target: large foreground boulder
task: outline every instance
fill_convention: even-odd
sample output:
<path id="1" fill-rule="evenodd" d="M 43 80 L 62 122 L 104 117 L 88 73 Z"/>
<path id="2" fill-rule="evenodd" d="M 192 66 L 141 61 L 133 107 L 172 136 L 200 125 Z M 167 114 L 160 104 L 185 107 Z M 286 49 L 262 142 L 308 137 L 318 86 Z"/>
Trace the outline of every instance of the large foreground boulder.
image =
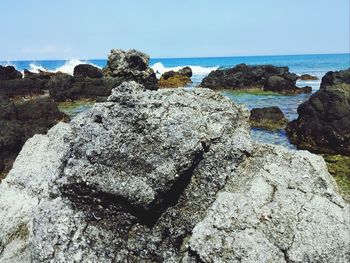
<path id="1" fill-rule="evenodd" d="M 307 149 L 314 152 L 335 153 L 350 155 L 350 69 L 334 72 L 328 72 L 322 79 L 320 90 L 313 94 L 310 99 L 298 107 L 299 118 L 291 122 L 287 125 L 287 132 L 292 142 L 302 149 Z"/>
<path id="2" fill-rule="evenodd" d="M 256 144 L 249 138 L 248 111 L 219 94 L 206 89 L 187 91 L 182 89 L 151 91 L 134 82 L 128 82 L 114 89 L 108 102 L 98 103 L 90 110 L 79 115 L 69 123 L 61 123 L 52 128 L 47 135 L 36 135 L 26 143 L 9 175 L 0 186 L 0 262 L 234 262 L 348 262 L 350 258 L 349 249 L 349 208 L 338 194 L 334 182 L 328 173 L 323 159 L 307 152 L 291 152 L 281 147 Z"/>
<path id="3" fill-rule="evenodd" d="M 183 87 L 192 82 L 191 80 L 192 72 L 191 68 L 189 67 L 185 67 L 177 71 L 173 71 L 173 70 L 166 72 L 161 76 L 158 83 L 159 87 L 172 88 Z"/>
<path id="4" fill-rule="evenodd" d="M 270 65 L 266 65 L 250 66 L 245 64 L 241 64 L 229 69 L 218 69 L 213 71 L 206 77 L 202 81 L 200 86 L 204 88 L 217 89 L 246 90 L 257 89 L 265 91 L 271 91 L 289 95 L 301 93 L 310 93 L 311 90 L 296 87 L 296 81 L 298 77 L 295 73 L 290 73 L 288 67 L 278 67 Z"/>
<path id="5" fill-rule="evenodd" d="M 38 98 L 27 101 L 22 101 L 12 102 L 5 98 L 0 96 L 0 174 L 5 175 L 11 167 L 13 162 L 26 140 L 36 134 L 45 133 L 54 125 L 59 121 L 67 118 L 64 114 L 59 111 L 56 104 L 49 97 L 42 98 Z"/>

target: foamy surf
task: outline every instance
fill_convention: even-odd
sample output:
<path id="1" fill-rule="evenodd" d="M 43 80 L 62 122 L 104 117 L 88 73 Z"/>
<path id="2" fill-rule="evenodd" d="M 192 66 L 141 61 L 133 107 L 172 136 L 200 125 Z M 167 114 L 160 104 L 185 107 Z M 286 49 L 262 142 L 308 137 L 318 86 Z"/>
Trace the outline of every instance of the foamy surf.
<path id="1" fill-rule="evenodd" d="M 30 63 L 29 65 L 29 69 L 28 69 L 30 72 L 37 73 L 40 71 L 46 71 L 55 73 L 59 72 L 66 73 L 72 75 L 73 75 L 74 69 L 77 65 L 84 64 L 89 64 L 94 66 L 100 68 L 100 67 L 96 65 L 85 60 L 73 59 L 66 61 L 63 65 L 55 69 L 51 70 L 48 69 L 40 65 L 34 63 Z"/>
<path id="2" fill-rule="evenodd" d="M 151 66 L 151 67 L 157 75 L 158 78 L 163 74 L 168 71 L 174 70 L 172 71 L 177 71 L 186 66 L 168 67 L 164 67 L 164 65 L 160 62 L 158 62 Z M 208 75 L 210 72 L 219 68 L 218 66 L 214 67 L 208 67 L 196 66 L 188 65 L 188 67 L 190 67 L 192 71 L 193 75 Z"/>

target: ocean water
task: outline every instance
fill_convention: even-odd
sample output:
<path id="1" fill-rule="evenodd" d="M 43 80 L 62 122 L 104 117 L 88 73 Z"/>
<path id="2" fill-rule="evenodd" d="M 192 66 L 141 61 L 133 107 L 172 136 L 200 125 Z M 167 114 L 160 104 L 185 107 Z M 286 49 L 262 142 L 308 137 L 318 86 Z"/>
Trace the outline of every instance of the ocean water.
<path id="1" fill-rule="evenodd" d="M 317 76 L 320 80 L 312 81 L 298 81 L 297 85 L 301 87 L 307 85 L 312 87 L 314 93 L 319 89 L 321 77 L 327 72 L 332 71 L 346 69 L 350 67 L 350 54 L 322 54 L 318 55 L 295 55 L 271 56 L 222 57 L 200 58 L 151 58 L 150 65 L 157 74 L 157 78 L 163 73 L 170 70 L 177 70 L 185 66 L 190 66 L 193 72 L 192 83 L 190 87 L 194 88 L 200 83 L 202 79 L 212 71 L 218 68 L 229 68 L 241 63 L 245 63 L 251 65 L 271 64 L 277 66 L 288 66 L 291 72 L 298 74 L 309 74 Z M 276 106 L 280 108 L 289 120 L 297 119 L 297 107 L 309 98 L 311 94 L 303 94 L 292 96 L 284 96 L 270 93 L 264 94 L 250 94 L 238 92 L 222 91 L 224 95 L 236 102 L 244 105 L 250 109 L 259 107 Z M 86 60 L 72 59 L 70 60 L 18 61 L 0 61 L 0 65 L 12 65 L 21 71 L 27 69 L 33 72 L 38 72 L 38 70 L 48 70 L 54 72 L 60 71 L 66 73 L 73 74 L 74 67 L 79 64 L 88 63 L 103 68 L 107 63 L 107 59 L 94 59 Z M 289 148 L 296 148 L 290 144 L 283 130 L 272 131 L 268 131 L 260 129 L 252 129 L 251 134 L 254 139 L 263 142 L 282 145 Z"/>

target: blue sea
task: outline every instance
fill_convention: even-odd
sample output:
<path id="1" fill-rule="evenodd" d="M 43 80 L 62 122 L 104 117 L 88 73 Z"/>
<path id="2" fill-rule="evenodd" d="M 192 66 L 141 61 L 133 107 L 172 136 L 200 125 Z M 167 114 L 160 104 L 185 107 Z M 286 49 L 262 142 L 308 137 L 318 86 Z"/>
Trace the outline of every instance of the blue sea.
<path id="1" fill-rule="evenodd" d="M 222 57 L 198 58 L 151 58 L 150 65 L 157 73 L 158 78 L 164 71 L 181 69 L 180 68 L 186 66 L 191 66 L 193 74 L 191 87 L 195 88 L 200 83 L 202 79 L 212 71 L 218 68 L 229 68 L 241 63 L 252 65 L 271 64 L 277 66 L 288 66 L 291 72 L 298 74 L 309 74 L 317 76 L 320 80 L 312 81 L 298 81 L 297 85 L 301 87 L 307 85 L 312 87 L 314 93 L 319 89 L 321 77 L 327 72 L 332 71 L 346 69 L 350 67 L 350 54 L 321 54 L 317 55 L 290 55 L 268 56 Z M 258 95 L 224 91 L 223 94 L 237 103 L 243 104 L 250 109 L 259 107 L 276 106 L 280 108 L 289 120 L 297 119 L 297 107 L 311 96 L 311 94 L 304 94 L 292 96 L 285 96 L 274 94 Z M 72 74 L 75 66 L 79 64 L 86 63 L 92 64 L 101 68 L 107 65 L 107 59 L 96 59 L 86 60 L 72 59 L 70 60 L 18 61 L 4 61 L 0 62 L 1 65 L 12 65 L 23 72 L 24 68 L 37 73 L 38 69 L 53 71 L 53 72 L 60 71 Z M 251 134 L 254 139 L 268 143 L 283 145 L 289 148 L 295 148 L 289 142 L 283 130 L 271 131 L 256 129 L 252 129 Z"/>

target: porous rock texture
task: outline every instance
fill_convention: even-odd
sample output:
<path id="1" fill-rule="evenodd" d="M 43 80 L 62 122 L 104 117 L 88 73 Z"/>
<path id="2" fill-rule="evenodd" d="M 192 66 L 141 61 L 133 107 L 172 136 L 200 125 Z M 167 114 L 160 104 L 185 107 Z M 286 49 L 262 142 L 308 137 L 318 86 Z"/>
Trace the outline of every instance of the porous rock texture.
<path id="1" fill-rule="evenodd" d="M 52 128 L 47 135 L 36 135 L 26 143 L 9 175 L 0 186 L 0 262 L 12 262 L 306 262 L 347 262 L 350 258 L 348 248 L 350 244 L 349 235 L 348 207 L 338 194 L 334 183 L 327 171 L 323 159 L 307 152 L 291 152 L 279 147 L 257 144 L 249 138 L 248 111 L 219 94 L 206 89 L 187 91 L 183 89 L 151 91 L 134 82 L 127 82 L 114 89 L 107 102 L 97 104 L 90 110 L 79 115 L 69 123 L 61 123 Z"/>
<path id="2" fill-rule="evenodd" d="M 350 156 L 350 69 L 340 71 L 328 72 L 322 79 L 320 90 L 311 96 L 309 100 L 305 102 L 298 107 L 298 118 L 289 123 L 286 128 L 287 133 L 291 141 L 301 149 L 307 149 L 314 152 L 329 153 L 337 153 Z"/>

